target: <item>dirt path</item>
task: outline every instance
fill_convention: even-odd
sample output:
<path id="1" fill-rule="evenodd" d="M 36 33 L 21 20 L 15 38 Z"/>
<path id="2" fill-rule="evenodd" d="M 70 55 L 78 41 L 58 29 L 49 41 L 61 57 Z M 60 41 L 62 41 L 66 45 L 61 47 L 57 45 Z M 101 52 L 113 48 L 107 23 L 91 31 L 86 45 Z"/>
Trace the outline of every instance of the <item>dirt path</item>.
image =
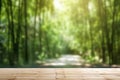
<path id="1" fill-rule="evenodd" d="M 86 62 L 78 55 L 63 55 L 59 58 L 55 59 L 51 59 L 45 60 L 43 65 L 48 66 L 67 66 L 67 65 L 71 66 L 75 65 L 76 66 L 80 66 L 84 64 L 82 63 Z"/>
<path id="2" fill-rule="evenodd" d="M 56 59 L 49 59 L 45 60 L 41 63 L 38 62 L 38 66 L 36 67 L 44 67 L 42 68 L 47 67 L 52 67 L 55 68 L 53 67 L 60 68 L 116 68 L 116 67 L 120 68 L 120 66 L 116 65 L 111 65 L 111 66 L 104 64 L 99 64 L 101 63 L 95 64 L 88 63 L 78 55 L 66 54 L 67 55 L 62 55 L 62 56 Z"/>

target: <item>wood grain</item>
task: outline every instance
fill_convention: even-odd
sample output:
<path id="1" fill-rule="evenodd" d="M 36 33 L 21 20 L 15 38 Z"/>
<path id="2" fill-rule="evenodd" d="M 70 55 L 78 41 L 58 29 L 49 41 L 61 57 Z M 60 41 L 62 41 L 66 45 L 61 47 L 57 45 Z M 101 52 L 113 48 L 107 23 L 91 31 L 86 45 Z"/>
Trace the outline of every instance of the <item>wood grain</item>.
<path id="1" fill-rule="evenodd" d="M 120 68 L 1 68 L 0 71 L 0 80 L 120 80 Z"/>

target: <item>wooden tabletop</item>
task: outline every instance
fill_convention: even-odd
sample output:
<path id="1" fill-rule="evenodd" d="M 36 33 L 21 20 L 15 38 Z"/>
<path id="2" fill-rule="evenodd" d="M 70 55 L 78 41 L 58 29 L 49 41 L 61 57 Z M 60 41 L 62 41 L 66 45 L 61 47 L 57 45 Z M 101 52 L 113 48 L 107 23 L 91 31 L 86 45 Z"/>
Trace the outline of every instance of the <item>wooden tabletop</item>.
<path id="1" fill-rule="evenodd" d="M 0 80 L 120 80 L 120 68 L 0 68 Z"/>

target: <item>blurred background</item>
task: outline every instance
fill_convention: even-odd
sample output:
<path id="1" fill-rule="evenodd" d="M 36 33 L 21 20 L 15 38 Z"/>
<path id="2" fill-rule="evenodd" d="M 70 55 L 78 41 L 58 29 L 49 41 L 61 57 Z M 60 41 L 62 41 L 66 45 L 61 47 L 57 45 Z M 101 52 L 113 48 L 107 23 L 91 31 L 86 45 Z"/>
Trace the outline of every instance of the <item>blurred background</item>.
<path id="1" fill-rule="evenodd" d="M 0 67 L 119 67 L 120 61 L 120 0 L 0 0 Z"/>

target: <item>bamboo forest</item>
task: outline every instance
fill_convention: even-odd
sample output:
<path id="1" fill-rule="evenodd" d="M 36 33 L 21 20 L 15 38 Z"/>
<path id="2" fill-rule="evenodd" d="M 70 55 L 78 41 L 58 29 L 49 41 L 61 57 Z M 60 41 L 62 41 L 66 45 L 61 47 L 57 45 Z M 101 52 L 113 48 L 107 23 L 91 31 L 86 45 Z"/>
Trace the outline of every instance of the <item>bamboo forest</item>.
<path id="1" fill-rule="evenodd" d="M 68 68 L 70 63 L 75 63 L 73 64 L 79 67 L 86 67 L 81 65 L 98 65 L 98 67 L 106 65 L 110 66 L 115 65 L 120 65 L 120 0 L 0 0 L 0 67 L 32 67 L 36 66 L 38 67 L 44 65 L 46 62 L 46 66 L 53 60 L 55 60 L 57 65 L 59 66 L 63 65 L 64 67 L 64 64 L 59 64 L 61 59 L 61 61 L 65 61 L 66 57 L 70 62 L 67 64 Z M 80 61 L 76 62 L 74 61 L 78 59 L 78 58 L 81 59 L 81 63 L 77 65 Z M 64 58 L 59 58 L 62 57 Z"/>

